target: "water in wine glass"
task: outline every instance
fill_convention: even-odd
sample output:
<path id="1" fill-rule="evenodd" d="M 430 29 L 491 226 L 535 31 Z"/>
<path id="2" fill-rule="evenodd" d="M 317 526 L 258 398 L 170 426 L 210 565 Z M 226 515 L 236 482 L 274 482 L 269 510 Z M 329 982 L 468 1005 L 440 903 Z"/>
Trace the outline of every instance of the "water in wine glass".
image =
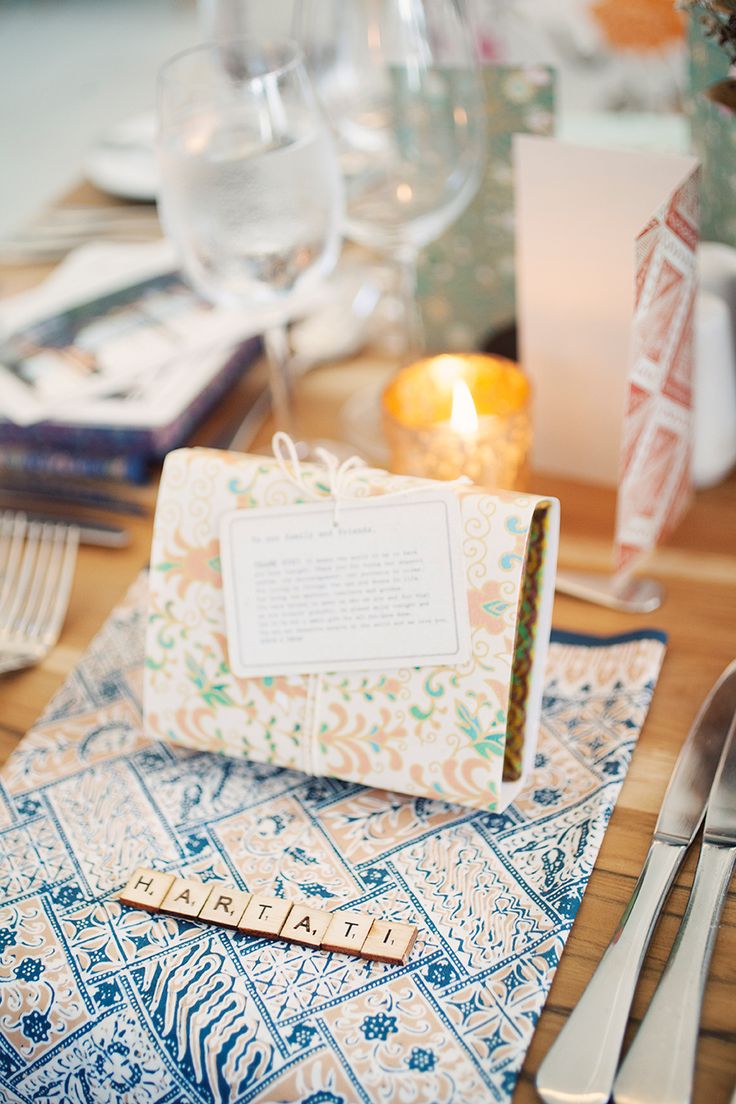
<path id="1" fill-rule="evenodd" d="M 295 126 L 268 134 L 253 132 L 253 120 L 235 108 L 188 119 L 183 126 L 166 134 L 159 147 L 164 199 L 162 215 L 166 231 L 180 246 L 186 271 L 196 286 L 211 298 L 229 305 L 270 302 L 289 295 L 306 282 L 318 280 L 333 268 L 339 248 L 337 217 L 340 180 L 325 128 Z"/>

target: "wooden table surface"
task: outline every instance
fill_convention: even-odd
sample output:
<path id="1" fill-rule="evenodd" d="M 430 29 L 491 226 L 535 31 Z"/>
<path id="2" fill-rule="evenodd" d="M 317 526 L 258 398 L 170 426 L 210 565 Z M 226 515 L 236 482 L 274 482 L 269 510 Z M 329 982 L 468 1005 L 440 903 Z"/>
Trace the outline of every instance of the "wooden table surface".
<path id="1" fill-rule="evenodd" d="M 537 1099 L 533 1086 L 534 1074 L 571 1008 L 575 1005 L 627 902 L 640 869 L 675 758 L 701 700 L 725 665 L 736 655 L 736 478 L 696 495 L 692 509 L 668 544 L 653 555 L 648 570 L 666 586 L 666 601 L 655 614 L 634 616 L 613 612 L 561 596 L 556 599 L 554 625 L 587 633 L 620 633 L 639 627 L 658 627 L 668 632 L 669 646 L 653 703 L 546 1006 L 533 1039 L 514 1099 L 519 1103 Z M 127 550 L 81 549 L 71 603 L 60 644 L 40 667 L 4 677 L 0 686 L 0 761 L 7 757 L 78 660 L 88 643 L 148 559 L 152 519 L 152 513 L 124 521 L 133 538 Z M 736 1082 L 736 892 L 732 889 L 723 914 L 704 1003 L 697 1062 L 694 1101 L 712 1104 L 729 1101 Z M 615 509 L 613 491 L 535 475 L 531 490 L 559 495 L 562 503 L 561 566 L 606 570 Z M 338 412 L 343 400 L 377 371 L 375 366 L 361 362 L 316 370 L 302 382 L 299 398 L 306 433 L 339 435 Z M 634 1004 L 629 1032 L 640 1019 L 668 954 L 692 884 L 695 849 L 679 874 L 652 943 Z M 30 287 L 50 270 L 48 265 L 0 270 L 0 295 Z M 213 421 L 199 436 L 204 443 L 212 436 Z M 90 189 L 83 189 L 72 198 L 90 200 Z"/>

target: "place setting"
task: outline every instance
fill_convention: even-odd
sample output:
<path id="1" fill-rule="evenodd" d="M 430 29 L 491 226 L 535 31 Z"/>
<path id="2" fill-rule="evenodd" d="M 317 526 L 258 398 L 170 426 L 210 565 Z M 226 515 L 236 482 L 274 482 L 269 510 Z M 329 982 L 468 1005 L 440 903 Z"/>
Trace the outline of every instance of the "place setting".
<path id="1" fill-rule="evenodd" d="M 705 3 L 674 10 L 680 54 L 689 50 L 692 141 L 667 151 L 630 143 L 562 139 L 579 73 L 553 50 L 517 53 L 468 5 L 442 0 L 295 3 L 266 17 L 229 1 L 200 6 L 197 42 L 161 62 L 149 92 L 156 109 L 109 128 L 81 166 L 89 180 L 0 247 L 0 510 L 0 1097 L 10 1102 L 149 1104 L 544 1101 L 548 1104 L 731 1102 L 736 1088 L 733 867 L 736 860 L 736 483 L 736 244 L 708 186 L 702 102 L 735 47 L 727 15 Z M 702 92 L 703 51 L 716 76 Z M 78 223 L 82 207 L 109 213 Z M 718 129 L 724 173 L 731 150 Z"/>

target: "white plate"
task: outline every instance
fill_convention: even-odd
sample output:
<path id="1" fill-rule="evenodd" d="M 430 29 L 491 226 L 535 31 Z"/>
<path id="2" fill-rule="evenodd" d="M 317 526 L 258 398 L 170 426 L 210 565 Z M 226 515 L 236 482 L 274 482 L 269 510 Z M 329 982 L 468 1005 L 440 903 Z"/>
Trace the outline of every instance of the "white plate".
<path id="1" fill-rule="evenodd" d="M 155 201 L 158 184 L 158 177 L 154 146 L 155 138 L 155 116 L 152 111 L 131 118 L 113 127 L 98 139 L 85 159 L 84 172 L 88 180 L 101 190 L 118 197 L 143 201 Z"/>

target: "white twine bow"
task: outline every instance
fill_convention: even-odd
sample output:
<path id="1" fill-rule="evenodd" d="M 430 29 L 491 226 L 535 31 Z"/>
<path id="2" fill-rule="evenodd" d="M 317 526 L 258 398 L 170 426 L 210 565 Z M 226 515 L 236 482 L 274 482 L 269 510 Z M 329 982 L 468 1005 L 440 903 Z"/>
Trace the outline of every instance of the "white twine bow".
<path id="1" fill-rule="evenodd" d="M 335 455 L 325 448 L 318 447 L 314 449 L 315 454 L 324 466 L 324 481 L 328 486 L 327 496 L 306 482 L 296 446 L 292 438 L 282 430 L 273 434 L 272 445 L 274 456 L 284 477 L 301 492 L 315 500 L 321 501 L 330 496 L 334 501 L 333 525 L 337 525 L 340 503 L 367 496 L 356 492 L 358 487 L 364 487 L 365 476 L 386 474 L 379 469 L 369 467 L 360 457 L 354 455 L 341 462 Z M 383 493 L 380 497 L 391 498 L 409 494 L 426 493 L 429 488 L 427 483 L 418 483 Z M 442 486 L 451 487 L 468 485 L 472 482 L 466 475 L 453 480 L 444 482 Z"/>

